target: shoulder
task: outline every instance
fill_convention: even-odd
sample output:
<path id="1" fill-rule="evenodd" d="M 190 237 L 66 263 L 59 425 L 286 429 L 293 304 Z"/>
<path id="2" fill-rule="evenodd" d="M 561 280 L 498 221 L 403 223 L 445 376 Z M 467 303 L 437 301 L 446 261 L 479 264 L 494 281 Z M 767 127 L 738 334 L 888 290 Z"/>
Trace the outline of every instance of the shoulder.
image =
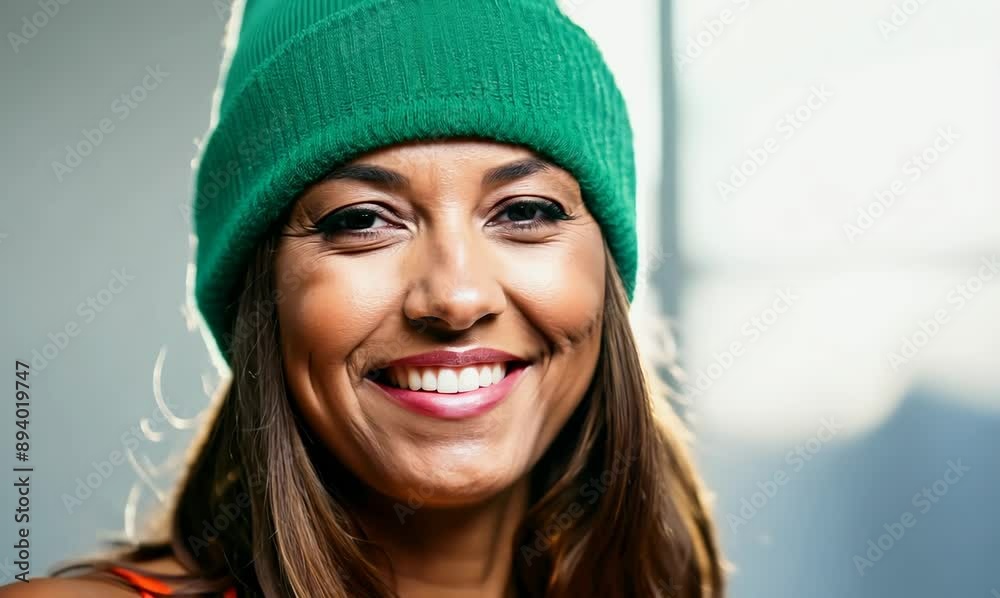
<path id="1" fill-rule="evenodd" d="M 138 594 L 128 589 L 117 587 L 112 583 L 95 579 L 81 578 L 48 578 L 34 579 L 28 582 L 17 582 L 0 588 L 0 598 L 116 598 L 123 597 L 134 598 Z"/>
<path id="2" fill-rule="evenodd" d="M 134 598 L 139 595 L 137 590 L 133 590 L 114 583 L 111 576 L 107 578 L 81 575 L 76 577 L 32 579 L 28 582 L 17 582 L 0 588 L 0 598 Z M 171 574 L 180 574 L 186 571 L 175 559 L 166 558 L 136 564 L 136 566 L 149 571 Z"/>

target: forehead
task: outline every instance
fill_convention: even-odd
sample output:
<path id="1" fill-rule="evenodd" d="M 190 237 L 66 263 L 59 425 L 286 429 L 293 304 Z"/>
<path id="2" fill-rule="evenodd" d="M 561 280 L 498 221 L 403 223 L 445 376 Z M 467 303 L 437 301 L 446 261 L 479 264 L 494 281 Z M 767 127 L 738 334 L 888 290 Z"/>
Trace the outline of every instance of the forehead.
<path id="1" fill-rule="evenodd" d="M 410 142 L 379 149 L 332 169 L 331 174 L 346 166 L 357 165 L 374 166 L 400 174 L 407 179 L 407 183 L 419 184 L 422 177 L 425 182 L 453 179 L 459 180 L 475 178 L 490 186 L 535 174 L 574 188 L 576 181 L 571 174 L 556 164 L 526 147 L 488 140 L 470 139 L 448 139 Z M 498 168 L 517 164 L 528 165 L 512 177 L 510 172 L 496 176 Z"/>
<path id="2" fill-rule="evenodd" d="M 457 162 L 461 164 L 474 165 L 481 162 L 525 159 L 538 156 L 528 148 L 484 139 L 444 139 L 413 141 L 378 149 L 355 159 L 351 163 L 359 162 L 402 166 L 409 162 L 453 164 Z"/>
<path id="3" fill-rule="evenodd" d="M 474 193 L 503 188 L 513 189 L 520 187 L 537 191 L 537 185 L 545 185 L 572 203 L 580 200 L 580 187 L 577 181 L 569 172 L 526 147 L 488 140 L 472 139 L 444 139 L 415 141 L 381 148 L 335 166 L 313 186 L 312 190 L 340 188 L 345 185 L 355 189 L 364 188 L 410 193 L 438 193 L 447 188 L 456 190 L 461 188 Z"/>

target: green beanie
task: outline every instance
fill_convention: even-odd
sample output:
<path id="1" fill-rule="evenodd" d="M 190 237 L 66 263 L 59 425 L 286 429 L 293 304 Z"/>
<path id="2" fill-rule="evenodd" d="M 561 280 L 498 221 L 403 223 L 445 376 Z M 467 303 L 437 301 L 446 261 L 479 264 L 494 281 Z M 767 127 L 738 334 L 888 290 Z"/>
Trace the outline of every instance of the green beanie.
<path id="1" fill-rule="evenodd" d="M 212 121 L 198 164 L 192 212 L 197 239 L 193 298 L 227 362 L 233 314 L 244 273 L 253 252 L 301 193 L 336 165 L 376 149 L 405 141 L 454 137 L 476 137 L 525 146 L 569 171 L 579 181 L 585 203 L 602 228 L 631 302 L 636 279 L 635 180 L 632 132 L 623 98 L 595 43 L 549 0 L 245 0 L 234 5 Z"/>

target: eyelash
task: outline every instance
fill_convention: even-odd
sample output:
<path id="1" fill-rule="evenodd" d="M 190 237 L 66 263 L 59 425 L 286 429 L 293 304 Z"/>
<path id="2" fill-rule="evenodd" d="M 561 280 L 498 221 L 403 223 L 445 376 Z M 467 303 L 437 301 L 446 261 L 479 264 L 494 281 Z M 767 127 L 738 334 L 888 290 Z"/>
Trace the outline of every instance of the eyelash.
<path id="1" fill-rule="evenodd" d="M 341 234 L 363 239 L 370 239 L 380 235 L 377 229 L 349 229 L 337 227 L 341 222 L 353 216 L 371 215 L 385 219 L 386 213 L 383 209 L 368 207 L 353 207 L 337 211 L 321 218 L 312 229 L 313 233 L 322 235 L 329 240 Z M 576 216 L 569 215 L 555 202 L 548 200 L 515 200 L 507 203 L 499 213 L 500 215 L 517 206 L 530 206 L 537 209 L 542 218 L 528 221 L 515 221 L 509 228 L 519 231 L 529 231 L 538 229 L 558 221 L 574 220 Z"/>

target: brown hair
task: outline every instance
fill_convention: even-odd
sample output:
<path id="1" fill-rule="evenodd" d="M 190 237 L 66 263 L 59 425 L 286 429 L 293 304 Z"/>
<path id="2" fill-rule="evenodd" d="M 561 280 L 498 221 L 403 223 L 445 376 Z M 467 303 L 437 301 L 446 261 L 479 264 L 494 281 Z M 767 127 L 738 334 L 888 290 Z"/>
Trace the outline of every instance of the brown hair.
<path id="1" fill-rule="evenodd" d="M 174 595 L 202 595 L 235 585 L 241 597 L 394 597 L 393 583 L 384 574 L 385 555 L 367 538 L 350 507 L 362 484 L 311 435 L 287 395 L 279 346 L 274 279 L 275 237 L 262 245 L 249 269 L 234 317 L 231 347 L 232 381 L 221 389 L 216 412 L 199 440 L 159 539 L 128 547 L 111 558 L 64 567 L 59 573 L 83 567 L 99 572 L 114 564 L 180 584 Z M 722 561 L 701 483 L 687 454 L 685 429 L 668 402 L 668 388 L 641 359 L 629 320 L 629 303 L 606 245 L 607 281 L 600 354 L 593 379 L 581 403 L 531 472 L 531 504 L 515 538 L 513 573 L 520 597 L 575 598 L 582 596 L 685 598 L 723 597 Z M 191 572 L 190 576 L 157 575 L 141 568 L 141 562 L 172 555 Z"/>

